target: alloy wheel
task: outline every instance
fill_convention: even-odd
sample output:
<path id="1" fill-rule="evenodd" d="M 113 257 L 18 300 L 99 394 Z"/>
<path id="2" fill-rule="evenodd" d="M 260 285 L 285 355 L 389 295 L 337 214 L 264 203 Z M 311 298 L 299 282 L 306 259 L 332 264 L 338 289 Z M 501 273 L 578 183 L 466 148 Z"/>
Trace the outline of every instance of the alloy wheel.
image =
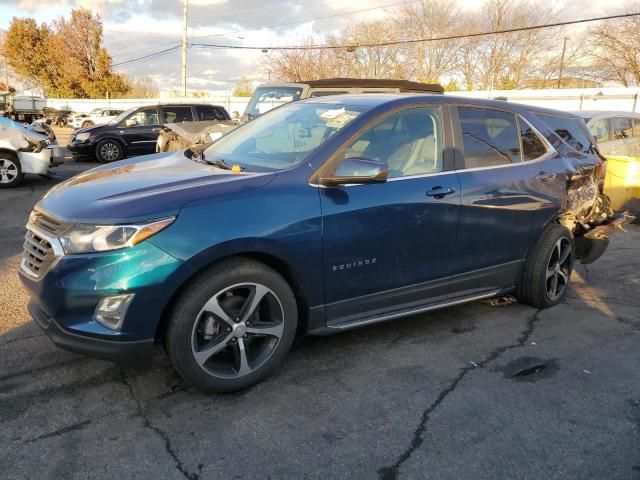
<path id="1" fill-rule="evenodd" d="M 109 142 L 101 146 L 100 150 L 100 154 L 103 159 L 108 162 L 114 161 L 119 158 L 120 150 L 118 145 Z"/>
<path id="2" fill-rule="evenodd" d="M 0 183 L 10 183 L 15 180 L 18 175 L 18 167 L 12 160 L 0 158 Z"/>
<path id="3" fill-rule="evenodd" d="M 191 337 L 192 354 L 198 365 L 211 376 L 229 379 L 245 377 L 264 365 L 274 352 L 284 332 L 284 311 L 280 301 L 273 291 L 259 283 L 243 283 L 228 287 L 217 293 L 208 300 L 195 319 Z"/>
<path id="4" fill-rule="evenodd" d="M 546 289 L 548 298 L 553 301 L 560 297 L 564 292 L 568 284 L 571 273 L 571 260 L 572 246 L 570 241 L 567 237 L 562 237 L 557 241 L 552 250 L 547 267 L 546 274 Z"/>

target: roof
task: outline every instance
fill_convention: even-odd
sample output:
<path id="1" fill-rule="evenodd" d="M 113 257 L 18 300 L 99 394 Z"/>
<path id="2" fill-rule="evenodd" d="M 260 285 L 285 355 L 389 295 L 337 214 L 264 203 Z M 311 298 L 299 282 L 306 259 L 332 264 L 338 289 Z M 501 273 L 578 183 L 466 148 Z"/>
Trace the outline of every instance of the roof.
<path id="1" fill-rule="evenodd" d="M 384 79 L 366 79 L 344 78 L 333 78 L 331 79 L 314 80 L 295 82 L 292 83 L 306 84 L 313 88 L 398 88 L 404 91 L 439 93 L 444 93 L 444 88 L 438 84 L 429 84 L 404 80 Z"/>
<path id="2" fill-rule="evenodd" d="M 581 111 L 573 111 L 569 112 L 573 115 L 576 115 L 583 118 L 588 118 L 588 119 L 599 116 L 625 116 L 635 118 L 640 118 L 640 113 L 635 112 L 613 111 L 583 110 Z"/>
<path id="3" fill-rule="evenodd" d="M 449 95 L 436 95 L 405 92 L 407 93 L 381 93 L 359 94 L 350 94 L 313 97 L 297 101 L 307 103 L 333 103 L 342 105 L 361 106 L 372 108 L 385 104 L 411 104 L 417 100 L 437 104 L 450 104 L 505 109 L 516 112 L 529 112 L 535 114 L 550 114 L 570 117 L 569 113 L 564 111 L 499 100 L 495 100 Z"/>

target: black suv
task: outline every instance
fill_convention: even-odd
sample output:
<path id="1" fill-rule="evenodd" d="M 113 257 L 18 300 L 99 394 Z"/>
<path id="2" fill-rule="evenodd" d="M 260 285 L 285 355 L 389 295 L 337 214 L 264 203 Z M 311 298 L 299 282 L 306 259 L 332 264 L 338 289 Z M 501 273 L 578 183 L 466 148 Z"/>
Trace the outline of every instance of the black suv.
<path id="1" fill-rule="evenodd" d="M 122 113 L 107 124 L 94 126 L 77 130 L 71 137 L 71 141 L 68 147 L 75 159 L 88 158 L 95 158 L 101 162 L 110 162 L 119 160 L 127 156 L 150 154 L 156 152 L 156 141 L 162 125 L 166 123 L 171 123 L 214 120 L 230 120 L 229 114 L 223 107 L 203 104 L 169 104 L 132 108 Z"/>

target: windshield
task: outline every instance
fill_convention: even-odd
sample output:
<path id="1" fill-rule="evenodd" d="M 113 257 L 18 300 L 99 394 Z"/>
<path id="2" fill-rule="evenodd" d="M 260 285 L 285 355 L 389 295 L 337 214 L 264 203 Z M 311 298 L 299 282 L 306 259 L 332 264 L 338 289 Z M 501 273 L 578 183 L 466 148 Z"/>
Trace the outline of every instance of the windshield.
<path id="1" fill-rule="evenodd" d="M 242 126 L 223 137 L 210 146 L 204 153 L 204 159 L 209 162 L 217 160 L 221 160 L 230 165 L 237 164 L 250 171 L 271 171 L 291 168 L 299 164 L 337 132 L 365 111 L 367 107 L 357 107 L 334 103 L 291 103 Z"/>
<path id="2" fill-rule="evenodd" d="M 137 109 L 136 107 L 127 110 L 118 115 L 109 122 L 108 121 L 108 125 L 114 125 L 118 124 Z"/>
<path id="3" fill-rule="evenodd" d="M 255 90 L 245 111 L 245 113 L 252 119 L 274 108 L 287 103 L 299 100 L 303 89 L 302 87 L 274 87 L 267 86 L 263 87 L 259 87 Z"/>

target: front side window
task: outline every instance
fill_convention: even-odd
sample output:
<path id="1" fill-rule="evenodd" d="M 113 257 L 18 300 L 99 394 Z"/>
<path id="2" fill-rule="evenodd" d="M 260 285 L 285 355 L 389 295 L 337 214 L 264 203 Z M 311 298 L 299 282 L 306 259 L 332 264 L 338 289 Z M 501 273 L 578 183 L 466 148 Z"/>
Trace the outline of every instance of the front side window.
<path id="1" fill-rule="evenodd" d="M 163 114 L 162 123 L 170 123 L 189 122 L 193 121 L 191 107 L 181 106 L 174 107 L 163 107 Z"/>
<path id="2" fill-rule="evenodd" d="M 258 87 L 254 92 L 248 104 L 245 112 L 250 118 L 254 118 L 283 104 L 299 100 L 303 90 L 303 87 L 272 87 L 267 86 L 263 87 Z"/>
<path id="3" fill-rule="evenodd" d="M 368 129 L 348 145 L 345 151 L 344 158 L 361 158 L 380 161 L 386 163 L 389 169 L 389 178 L 416 175 L 421 175 L 440 172 L 443 168 L 443 145 L 440 108 L 434 107 L 425 107 L 406 110 L 388 116 Z"/>
<path id="4" fill-rule="evenodd" d="M 139 126 L 147 126 L 158 125 L 160 124 L 159 119 L 158 112 L 156 108 L 148 108 L 140 110 L 133 114 L 130 118 L 136 120 Z"/>
<path id="5" fill-rule="evenodd" d="M 578 123 L 583 121 L 580 119 L 574 119 L 545 114 L 536 115 L 544 122 L 563 140 L 574 149 L 580 152 L 589 154 L 594 152 L 593 146 L 585 131 Z"/>
<path id="6" fill-rule="evenodd" d="M 204 161 L 222 160 L 229 164 L 238 164 L 250 171 L 273 171 L 291 168 L 301 163 L 314 151 L 339 131 L 368 109 L 367 107 L 357 107 L 333 103 L 329 104 L 317 103 L 291 103 L 258 118 L 232 131 L 210 146 L 204 153 Z"/>
<path id="7" fill-rule="evenodd" d="M 633 133 L 634 138 L 640 138 L 640 119 L 633 118 L 633 129 L 634 135 Z"/>
<path id="8" fill-rule="evenodd" d="M 605 142 L 610 140 L 610 133 L 609 124 L 607 119 L 601 119 L 593 122 L 589 128 L 590 131 L 598 143 Z"/>
<path id="9" fill-rule="evenodd" d="M 459 107 L 458 112 L 463 142 L 466 168 L 473 168 L 504 165 L 521 162 L 520 141 L 516 118 L 513 113 L 474 107 Z"/>
<path id="10" fill-rule="evenodd" d="M 613 117 L 612 120 L 612 128 L 614 136 L 614 139 L 623 139 L 632 137 L 632 125 L 631 118 L 625 117 Z"/>

